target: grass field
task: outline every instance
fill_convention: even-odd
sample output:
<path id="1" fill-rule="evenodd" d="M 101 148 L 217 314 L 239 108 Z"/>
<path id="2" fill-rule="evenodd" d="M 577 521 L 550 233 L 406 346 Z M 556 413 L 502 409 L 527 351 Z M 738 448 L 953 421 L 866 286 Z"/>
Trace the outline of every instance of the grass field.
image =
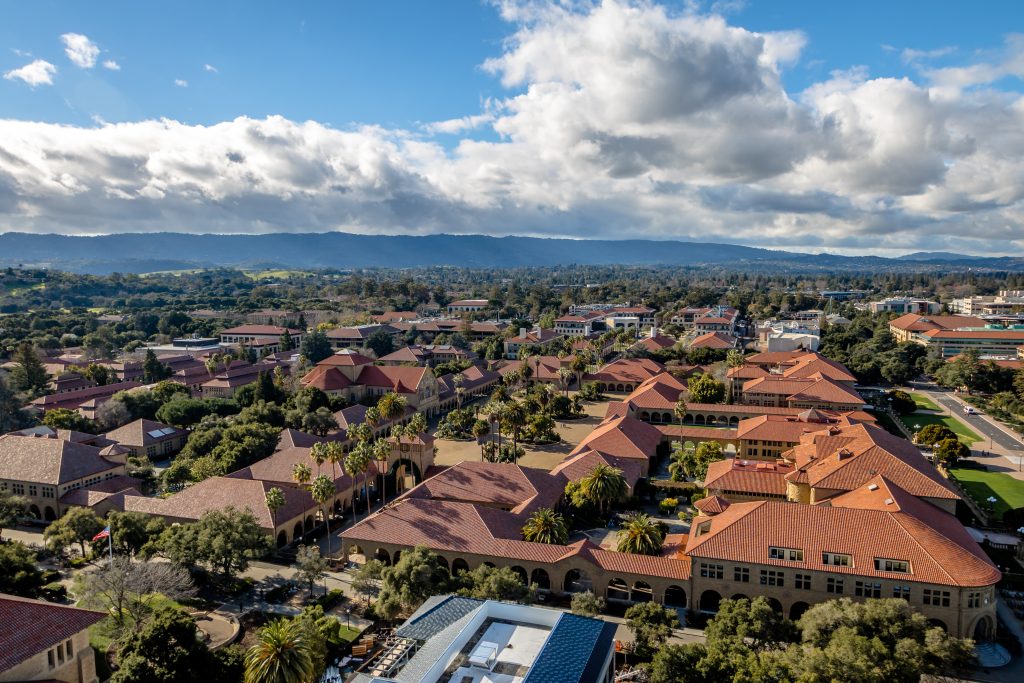
<path id="1" fill-rule="evenodd" d="M 901 416 L 901 420 L 913 433 L 916 427 L 922 428 L 930 424 L 942 424 L 958 435 L 961 441 L 968 446 L 981 441 L 981 437 L 957 420 L 947 415 L 919 411 L 909 415 Z"/>
<path id="2" fill-rule="evenodd" d="M 1016 479 L 1006 474 L 975 469 L 965 469 L 955 468 L 949 471 L 968 492 L 983 508 L 987 508 L 987 498 L 992 497 L 996 498 L 995 509 L 997 516 L 1001 517 L 1007 510 L 1024 507 L 1024 481 Z"/>
<path id="3" fill-rule="evenodd" d="M 916 405 L 918 410 L 923 410 L 940 412 L 940 407 L 928 397 L 922 394 L 914 392 L 910 392 L 910 395 Z"/>

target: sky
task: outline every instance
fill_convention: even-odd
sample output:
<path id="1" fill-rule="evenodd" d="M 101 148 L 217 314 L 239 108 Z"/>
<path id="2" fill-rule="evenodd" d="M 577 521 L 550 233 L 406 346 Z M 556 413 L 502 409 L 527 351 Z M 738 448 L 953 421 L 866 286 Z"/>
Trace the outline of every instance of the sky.
<path id="1" fill-rule="evenodd" d="M 1019 255 L 1024 244 L 1024 6 L 1019 2 L 798 2 L 794 0 L 721 0 L 714 2 L 475 0 L 414 1 L 97 3 L 0 0 L 0 231 L 75 234 L 164 231 L 232 233 L 342 231 L 388 234 L 471 233 L 618 239 L 637 238 L 716 241 L 801 251 L 890 255 L 922 250 Z"/>

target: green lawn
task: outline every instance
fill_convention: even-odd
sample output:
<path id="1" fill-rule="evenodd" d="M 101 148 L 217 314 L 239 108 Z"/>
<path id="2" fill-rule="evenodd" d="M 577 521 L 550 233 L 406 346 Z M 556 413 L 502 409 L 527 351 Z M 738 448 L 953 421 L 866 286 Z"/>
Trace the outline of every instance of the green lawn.
<path id="1" fill-rule="evenodd" d="M 919 412 L 901 416 L 901 421 L 914 433 L 915 427 L 922 428 L 930 424 L 942 424 L 958 435 L 962 442 L 969 446 L 975 443 L 982 441 L 981 437 L 953 417 L 939 413 Z"/>
<path id="2" fill-rule="evenodd" d="M 892 434 L 901 438 L 906 438 L 904 433 L 890 416 L 886 413 L 880 411 L 873 413 L 879 425 Z"/>
<path id="3" fill-rule="evenodd" d="M 940 407 L 928 397 L 922 394 L 914 392 L 910 392 L 910 395 L 918 409 L 919 410 L 924 410 L 940 412 Z"/>
<path id="4" fill-rule="evenodd" d="M 953 468 L 950 472 L 968 492 L 983 508 L 988 508 L 986 500 L 990 497 L 996 497 L 995 509 L 997 516 L 1001 517 L 1007 510 L 1024 507 L 1024 481 L 1012 477 L 1004 473 L 972 469 Z"/>

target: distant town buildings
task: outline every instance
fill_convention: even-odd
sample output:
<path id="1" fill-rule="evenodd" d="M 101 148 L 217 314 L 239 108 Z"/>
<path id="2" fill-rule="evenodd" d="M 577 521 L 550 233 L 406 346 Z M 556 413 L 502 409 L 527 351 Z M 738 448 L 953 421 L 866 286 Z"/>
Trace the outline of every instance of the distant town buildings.
<path id="1" fill-rule="evenodd" d="M 1019 346 L 1024 346 L 1024 325 L 1014 325 L 1007 327 L 992 324 L 979 317 L 954 315 L 940 316 L 927 316 L 908 314 L 891 321 L 889 325 L 891 333 L 898 342 L 911 341 L 935 350 L 941 357 L 950 358 L 972 349 L 981 355 L 1015 357 Z"/>
<path id="2" fill-rule="evenodd" d="M 881 300 L 870 302 L 867 306 L 872 313 L 921 314 L 939 314 L 942 310 L 942 303 L 911 297 L 892 297 Z"/>

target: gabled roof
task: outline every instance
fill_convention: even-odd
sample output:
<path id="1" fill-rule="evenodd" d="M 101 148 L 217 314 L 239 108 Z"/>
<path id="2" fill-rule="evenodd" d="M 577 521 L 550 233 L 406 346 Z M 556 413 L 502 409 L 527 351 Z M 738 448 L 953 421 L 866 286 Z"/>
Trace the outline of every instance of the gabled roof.
<path id="1" fill-rule="evenodd" d="M 317 367 L 323 366 L 328 367 L 336 366 L 343 367 L 349 367 L 361 365 L 368 365 L 373 363 L 372 359 L 364 355 L 355 352 L 351 350 L 345 349 L 337 352 L 317 363 Z"/>
<path id="2" fill-rule="evenodd" d="M 928 330 L 952 330 L 960 328 L 982 327 L 986 324 L 983 319 L 972 316 L 905 314 L 889 322 L 890 327 L 911 332 L 924 332 Z"/>
<path id="3" fill-rule="evenodd" d="M 624 458 L 637 458 L 646 461 L 653 457 L 661 440 L 661 432 L 651 425 L 628 416 L 620 416 L 607 419 L 600 424 L 583 439 L 571 453 L 573 455 L 589 450 Z"/>
<path id="4" fill-rule="evenodd" d="M 399 393 L 415 393 L 418 389 L 426 376 L 433 376 L 428 369 L 422 367 L 384 366 L 364 365 L 361 369 L 356 379 L 356 383 L 368 386 L 384 387 Z"/>
<path id="5" fill-rule="evenodd" d="M 938 522 L 930 510 L 921 518 L 902 510 L 894 511 L 797 504 L 774 501 L 734 503 L 714 517 L 699 517 L 693 522 L 686 552 L 693 558 L 705 558 L 804 569 L 817 569 L 863 576 L 957 586 L 988 586 L 997 582 L 1001 575 L 956 520 L 936 509 L 938 515 L 946 515 L 947 522 Z M 803 549 L 803 561 L 769 559 L 769 546 Z M 909 561 L 911 569 L 909 573 L 875 570 L 875 558 Z M 823 565 L 821 555 L 826 552 L 852 555 L 851 567 Z"/>
<path id="6" fill-rule="evenodd" d="M 663 372 L 644 381 L 627 397 L 626 402 L 638 408 L 645 409 L 674 410 L 679 397 L 686 389 L 684 384 L 668 372 Z"/>
<path id="7" fill-rule="evenodd" d="M 732 349 L 736 347 L 736 338 L 726 333 L 716 331 L 703 334 L 694 338 L 690 344 L 690 348 L 705 348 L 723 350 Z M 700 320 L 697 322 L 705 322 L 705 320 Z"/>
<path id="8" fill-rule="evenodd" d="M 58 644 L 97 623 L 105 617 L 104 613 L 71 607 L 4 594 L 0 594 L 0 622 L 6 626 L 0 630 L 0 672 L 5 672 Z"/>
<path id="9" fill-rule="evenodd" d="M 291 336 L 304 334 L 301 330 L 281 327 L 280 326 L 248 324 L 226 329 L 220 332 L 221 335 L 256 335 L 269 336 L 273 335 L 280 336 L 287 330 Z"/>
<path id="10" fill-rule="evenodd" d="M 318 365 L 303 377 L 301 381 L 304 387 L 314 387 L 325 392 L 340 391 L 354 384 L 347 376 L 336 367 Z"/>
<path id="11" fill-rule="evenodd" d="M 177 438 L 188 433 L 182 429 L 148 419 L 139 419 L 106 433 L 106 437 L 121 444 L 137 447 L 143 447 L 161 442 L 171 438 Z"/>
<path id="12" fill-rule="evenodd" d="M 56 438 L 5 435 L 0 437 L 0 479 L 57 485 L 124 467 L 101 457 L 99 448 Z"/>
<path id="13" fill-rule="evenodd" d="M 756 495 L 784 495 L 786 491 L 786 477 L 795 470 L 791 464 L 780 462 L 750 461 L 730 458 L 710 463 L 704 481 L 705 488 L 731 492 L 738 492 Z"/>
<path id="14" fill-rule="evenodd" d="M 647 465 L 635 458 L 624 458 L 598 452 L 594 450 L 587 450 L 570 456 L 550 470 L 552 474 L 560 474 L 568 481 L 578 481 L 586 477 L 599 465 L 606 465 L 620 469 L 627 484 L 631 490 L 635 488 L 637 482 L 647 474 Z"/>
<path id="15" fill-rule="evenodd" d="M 409 492 L 410 497 L 463 502 L 493 506 L 519 513 L 539 507 L 553 507 L 564 492 L 566 479 L 556 473 L 550 473 L 509 463 L 498 463 L 463 461 L 424 481 Z"/>
<path id="16" fill-rule="evenodd" d="M 665 371 L 665 365 L 651 359 L 619 359 L 600 368 L 597 372 L 586 375 L 586 379 L 590 380 L 635 383 L 641 382 Z"/>
<path id="17" fill-rule="evenodd" d="M 706 516 L 712 516 L 720 513 L 726 510 L 730 505 L 729 501 L 717 495 L 711 495 L 696 501 L 693 505 Z"/>
<path id="18" fill-rule="evenodd" d="M 831 360 L 817 353 L 810 353 L 799 358 L 783 372 L 783 376 L 789 378 L 805 378 L 817 375 L 839 382 L 852 382 L 857 379 L 840 363 Z"/>
<path id="19" fill-rule="evenodd" d="M 790 476 L 802 475 L 812 487 L 831 490 L 852 491 L 880 474 L 918 498 L 956 499 L 960 497 L 953 488 L 924 457 L 916 446 L 872 424 L 855 423 L 848 425 L 840 425 L 802 436 L 799 444 L 783 455 L 795 463 L 797 470 Z"/>

